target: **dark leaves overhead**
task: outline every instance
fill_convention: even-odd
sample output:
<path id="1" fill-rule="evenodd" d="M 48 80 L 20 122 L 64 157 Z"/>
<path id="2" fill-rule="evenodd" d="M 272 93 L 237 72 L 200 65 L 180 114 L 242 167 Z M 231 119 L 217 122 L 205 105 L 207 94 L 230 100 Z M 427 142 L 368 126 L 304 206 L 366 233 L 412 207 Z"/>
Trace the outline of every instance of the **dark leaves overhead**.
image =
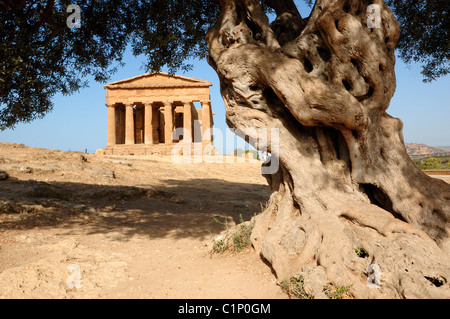
<path id="1" fill-rule="evenodd" d="M 120 64 L 127 46 L 131 44 L 135 55 L 144 54 L 147 58 L 147 71 L 157 71 L 166 65 L 171 72 L 191 67 L 185 62 L 190 58 L 204 58 L 207 52 L 205 37 L 206 32 L 217 17 L 218 7 L 214 2 L 186 0 L 171 1 L 153 0 L 130 1 L 114 0 L 93 0 L 78 2 L 81 9 L 81 28 L 68 28 L 66 24 L 68 16 L 67 6 L 75 1 L 65 0 L 17 1 L 0 1 L 0 130 L 14 126 L 20 122 L 28 122 L 42 117 L 52 109 L 51 98 L 57 93 L 70 94 L 86 86 L 85 76 L 91 75 L 96 81 L 105 82 Z"/>
<path id="2" fill-rule="evenodd" d="M 183 63 L 188 57 L 198 58 L 202 58 L 206 57 L 207 51 L 207 45 L 204 39 L 205 35 L 209 28 L 216 20 L 218 13 L 218 9 L 217 5 L 209 1 L 203 1 L 181 0 L 174 1 L 156 0 L 136 1 L 137 8 L 134 14 L 135 27 L 136 29 L 132 41 L 134 55 L 145 54 L 148 58 L 147 70 L 152 71 L 156 71 L 161 69 L 166 64 L 169 68 L 170 72 L 174 72 L 179 69 L 188 69 L 192 66 Z"/>
<path id="3" fill-rule="evenodd" d="M 422 72 L 425 82 L 430 82 L 450 72 L 450 5 L 448 0 L 387 0 L 386 2 L 393 12 L 398 20 L 401 27 L 401 35 L 397 47 L 400 57 L 406 62 L 414 61 L 423 65 Z"/>
<path id="4" fill-rule="evenodd" d="M 70 94 L 87 85 L 85 77 L 91 75 L 96 81 L 105 82 L 120 64 L 126 48 L 130 45 L 135 55 L 146 55 L 146 71 L 156 71 L 166 66 L 170 72 L 191 68 L 187 61 L 191 58 L 203 58 L 207 55 L 206 32 L 218 17 L 218 0 L 137 0 L 133 1 L 115 0 L 92 0 L 82 1 L 60 0 L 2 0 L 0 4 L 0 130 L 13 127 L 20 122 L 28 122 L 42 117 L 52 109 L 51 98 L 57 93 Z M 424 65 L 424 78 L 430 81 L 449 72 L 449 29 L 448 0 L 427 1 L 423 0 L 387 0 L 402 25 L 402 36 L 398 48 L 403 59 L 418 61 Z M 66 10 L 70 3 L 77 3 L 81 8 L 81 28 L 68 29 L 66 22 L 69 15 Z M 271 0 L 265 4 L 270 8 Z"/>

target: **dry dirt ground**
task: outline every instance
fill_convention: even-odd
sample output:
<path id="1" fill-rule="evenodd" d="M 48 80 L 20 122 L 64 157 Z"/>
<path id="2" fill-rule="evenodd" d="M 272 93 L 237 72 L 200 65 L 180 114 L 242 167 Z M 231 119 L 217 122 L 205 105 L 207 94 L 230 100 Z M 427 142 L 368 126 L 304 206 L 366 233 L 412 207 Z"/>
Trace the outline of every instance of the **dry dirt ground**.
<path id="1" fill-rule="evenodd" d="M 265 180 L 260 174 L 260 163 L 206 164 L 174 164 L 169 157 L 155 155 L 143 157 L 133 156 L 123 157 L 105 156 L 26 147 L 20 144 L 0 143 L 0 298 L 262 298 L 289 298 L 276 283 L 276 278 L 269 268 L 250 247 L 238 253 L 212 254 L 212 239 L 227 227 L 251 218 L 269 198 L 269 190 Z M 73 271 L 69 265 L 76 265 L 80 271 Z"/>
<path id="2" fill-rule="evenodd" d="M 260 163 L 174 164 L 170 158 L 156 155 L 141 157 L 137 156 L 115 157 L 26 147 L 20 144 L 0 143 L 0 298 L 239 298 L 289 298 L 276 283 L 276 278 L 269 268 L 251 248 L 235 253 L 211 254 L 213 241 L 226 227 L 230 228 L 242 220 L 247 221 L 264 206 L 270 194 L 265 180 L 260 174 Z M 450 182 L 450 175 L 436 176 Z"/>

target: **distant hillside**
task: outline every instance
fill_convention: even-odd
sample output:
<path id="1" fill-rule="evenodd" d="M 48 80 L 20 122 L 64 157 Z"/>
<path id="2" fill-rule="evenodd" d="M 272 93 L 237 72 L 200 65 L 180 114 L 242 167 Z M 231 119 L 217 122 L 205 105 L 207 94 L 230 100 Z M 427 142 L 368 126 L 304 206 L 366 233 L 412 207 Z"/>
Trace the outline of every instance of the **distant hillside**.
<path id="1" fill-rule="evenodd" d="M 422 157 L 439 156 L 443 156 L 450 155 L 450 147 L 431 147 L 427 145 L 423 144 L 411 143 L 405 143 L 408 155 L 412 157 Z"/>

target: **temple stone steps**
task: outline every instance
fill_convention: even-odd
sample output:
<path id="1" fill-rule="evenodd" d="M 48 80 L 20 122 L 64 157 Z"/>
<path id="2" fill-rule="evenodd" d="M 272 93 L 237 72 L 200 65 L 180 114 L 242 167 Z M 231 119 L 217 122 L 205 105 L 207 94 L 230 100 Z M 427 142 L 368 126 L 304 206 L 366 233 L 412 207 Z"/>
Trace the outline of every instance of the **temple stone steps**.
<path id="1" fill-rule="evenodd" d="M 183 154 L 183 149 L 182 145 L 177 143 L 171 144 L 162 144 L 135 144 L 131 145 L 119 144 L 112 146 L 108 146 L 103 149 L 97 151 L 98 154 L 105 155 L 150 155 L 154 154 L 159 155 L 172 155 L 172 153 L 180 155 Z M 204 150 L 202 144 L 203 143 L 191 143 L 191 155 L 202 155 Z M 217 151 L 214 152 L 217 154 Z"/>

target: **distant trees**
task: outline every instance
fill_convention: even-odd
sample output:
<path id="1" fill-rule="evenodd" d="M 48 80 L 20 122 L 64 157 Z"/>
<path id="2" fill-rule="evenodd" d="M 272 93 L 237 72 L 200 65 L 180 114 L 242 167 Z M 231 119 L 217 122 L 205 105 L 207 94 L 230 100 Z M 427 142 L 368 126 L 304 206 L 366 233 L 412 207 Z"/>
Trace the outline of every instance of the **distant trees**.
<path id="1" fill-rule="evenodd" d="M 234 155 L 239 157 L 243 156 L 247 154 L 252 154 L 253 158 L 259 160 L 260 160 L 260 158 L 259 154 L 257 150 L 244 150 L 240 148 L 238 148 L 234 150 Z"/>
<path id="2" fill-rule="evenodd" d="M 450 156 L 446 156 L 448 157 L 432 157 L 420 159 L 413 159 L 413 161 L 418 168 L 423 170 L 434 169 L 450 169 Z"/>

